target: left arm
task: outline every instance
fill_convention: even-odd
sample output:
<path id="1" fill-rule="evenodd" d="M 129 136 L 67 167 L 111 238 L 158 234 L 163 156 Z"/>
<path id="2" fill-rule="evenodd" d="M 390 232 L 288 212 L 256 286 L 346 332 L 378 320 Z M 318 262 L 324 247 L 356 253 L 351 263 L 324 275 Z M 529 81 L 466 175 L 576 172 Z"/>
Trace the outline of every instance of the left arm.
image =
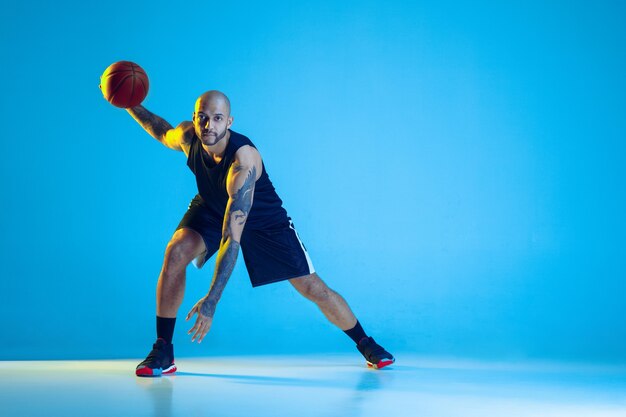
<path id="1" fill-rule="evenodd" d="M 225 212 L 221 242 L 217 257 L 215 270 L 208 294 L 196 303 L 187 316 L 188 321 L 196 312 L 198 316 L 193 327 L 189 330 L 188 334 L 193 333 L 192 340 L 198 339 L 200 343 L 210 328 L 217 304 L 232 273 L 238 256 L 242 232 L 253 202 L 254 189 L 256 180 L 260 177 L 262 168 L 261 159 L 257 150 L 249 146 L 245 146 L 239 149 L 231 166 L 227 179 L 227 189 L 229 197 Z"/>

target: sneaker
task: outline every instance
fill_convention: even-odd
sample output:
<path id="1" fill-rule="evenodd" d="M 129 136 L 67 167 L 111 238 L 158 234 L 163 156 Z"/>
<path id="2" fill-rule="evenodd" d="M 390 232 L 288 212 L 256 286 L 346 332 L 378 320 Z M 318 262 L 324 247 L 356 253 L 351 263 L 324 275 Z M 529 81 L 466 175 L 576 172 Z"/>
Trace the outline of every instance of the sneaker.
<path id="1" fill-rule="evenodd" d="M 376 369 L 380 369 L 395 362 L 395 358 L 381 346 L 376 343 L 372 337 L 365 337 L 357 344 L 357 348 L 365 358 L 368 366 Z"/>
<path id="2" fill-rule="evenodd" d="M 174 362 L 173 344 L 169 343 L 166 343 L 164 339 L 160 338 L 153 344 L 153 348 L 144 361 L 139 364 L 136 369 L 136 375 L 142 377 L 154 377 L 169 374 L 176 372 L 177 368 Z"/>

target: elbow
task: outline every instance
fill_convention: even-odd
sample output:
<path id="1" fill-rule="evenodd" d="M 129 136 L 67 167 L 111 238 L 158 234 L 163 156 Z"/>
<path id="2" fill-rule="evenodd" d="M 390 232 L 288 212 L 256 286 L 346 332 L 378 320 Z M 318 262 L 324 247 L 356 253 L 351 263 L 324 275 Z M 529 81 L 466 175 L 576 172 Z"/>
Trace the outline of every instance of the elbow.
<path id="1" fill-rule="evenodd" d="M 241 235 L 237 236 L 228 234 L 224 234 L 222 238 L 220 245 L 222 247 L 235 245 L 237 247 L 241 246 L 240 245 L 240 241 Z"/>
<path id="2" fill-rule="evenodd" d="M 229 242 L 235 242 L 239 245 L 243 231 L 243 227 L 245 222 L 245 219 L 243 223 L 233 222 L 232 221 L 227 224 L 223 231 L 221 244 L 223 245 Z"/>

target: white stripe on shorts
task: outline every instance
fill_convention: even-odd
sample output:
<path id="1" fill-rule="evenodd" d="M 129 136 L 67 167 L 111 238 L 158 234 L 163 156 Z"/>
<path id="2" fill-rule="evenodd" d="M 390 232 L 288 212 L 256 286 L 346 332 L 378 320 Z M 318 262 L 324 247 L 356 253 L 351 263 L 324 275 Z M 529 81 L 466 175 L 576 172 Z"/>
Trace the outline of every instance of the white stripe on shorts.
<path id="1" fill-rule="evenodd" d="M 289 227 L 294 231 L 300 245 L 305 255 L 309 270 L 309 274 L 313 274 L 315 271 L 314 267 L 308 253 L 301 240 L 298 234 L 298 233 L 293 225 L 293 223 L 290 219 L 289 224 L 290 222 Z"/>

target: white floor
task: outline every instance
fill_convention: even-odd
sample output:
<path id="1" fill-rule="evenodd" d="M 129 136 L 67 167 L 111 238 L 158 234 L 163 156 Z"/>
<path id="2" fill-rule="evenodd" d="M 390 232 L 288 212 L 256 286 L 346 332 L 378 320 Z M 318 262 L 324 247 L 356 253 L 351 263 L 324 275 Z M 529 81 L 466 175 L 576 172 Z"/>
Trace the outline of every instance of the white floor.
<path id="1" fill-rule="evenodd" d="M 178 359 L 179 372 L 174 376 L 159 378 L 135 378 L 133 371 L 138 360 L 84 361 L 0 362 L 0 415 L 4 417 L 23 416 L 159 416 L 249 416 L 253 417 L 360 416 L 390 417 L 395 416 L 505 416 L 560 416 L 575 417 L 626 416 L 626 368 L 545 363 L 502 363 L 433 359 L 399 354 L 397 364 L 381 371 L 368 369 L 353 355 L 331 356 L 243 357 Z"/>

